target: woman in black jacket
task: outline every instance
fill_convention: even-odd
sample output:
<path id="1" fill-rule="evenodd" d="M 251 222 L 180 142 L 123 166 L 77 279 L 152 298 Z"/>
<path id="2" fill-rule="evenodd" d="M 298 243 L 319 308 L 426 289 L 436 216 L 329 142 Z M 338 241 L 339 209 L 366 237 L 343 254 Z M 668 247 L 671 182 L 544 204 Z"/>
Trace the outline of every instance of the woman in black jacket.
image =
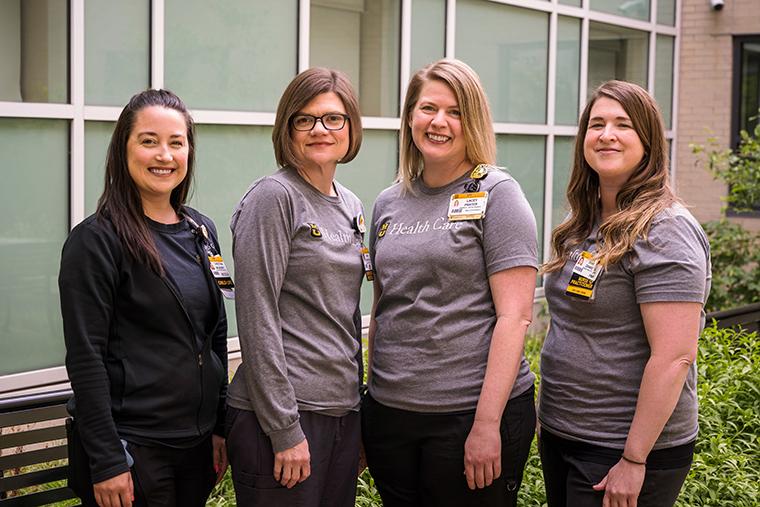
<path id="1" fill-rule="evenodd" d="M 86 504 L 103 507 L 202 505 L 227 466 L 222 425 L 227 383 L 226 319 L 222 295 L 232 296 L 231 282 L 220 259 L 214 224 L 206 217 L 184 205 L 192 182 L 194 155 L 193 122 L 182 100 L 167 90 L 148 90 L 133 96 L 119 117 L 108 150 L 104 191 L 98 202 L 97 211 L 74 228 L 63 248 L 59 281 L 66 348 L 66 366 L 74 393 L 69 408 L 76 421 L 71 443 L 71 470 L 84 472 L 69 482 Z"/>

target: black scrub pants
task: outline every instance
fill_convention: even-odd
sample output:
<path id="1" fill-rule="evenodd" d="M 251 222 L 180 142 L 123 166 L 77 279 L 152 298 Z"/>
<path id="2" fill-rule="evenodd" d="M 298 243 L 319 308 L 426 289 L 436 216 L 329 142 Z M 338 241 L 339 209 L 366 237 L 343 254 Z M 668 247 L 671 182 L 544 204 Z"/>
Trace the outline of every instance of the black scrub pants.
<path id="1" fill-rule="evenodd" d="M 599 483 L 613 466 L 621 459 L 622 451 L 568 440 L 557 436 L 542 428 L 539 443 L 540 454 L 549 507 L 601 507 L 605 491 L 594 491 L 591 486 Z M 690 468 L 694 446 L 692 442 L 674 448 L 652 451 L 646 460 L 648 464 L 642 489 L 637 501 L 638 507 L 670 507 L 674 505 Z"/>
<path id="2" fill-rule="evenodd" d="M 534 401 L 534 390 L 532 386 L 528 391 L 508 401 L 501 423 L 501 437 L 502 475 L 487 488 L 472 490 L 468 488 L 464 472 L 464 445 L 473 423 L 475 412 L 437 414 L 412 412 L 386 406 L 373 399 L 370 395 L 365 396 L 362 407 L 362 435 L 369 468 L 377 486 L 385 507 L 457 507 L 480 506 L 508 507 L 517 505 L 517 496 L 534 433 L 536 420 Z"/>
<path id="3" fill-rule="evenodd" d="M 254 412 L 227 407 L 227 446 L 237 503 L 241 507 L 354 507 L 355 500 L 360 440 L 360 421 L 358 412 L 351 412 L 341 417 L 323 415 L 313 412 L 299 411 L 301 427 L 307 439 L 311 458 L 311 475 L 304 481 L 288 489 L 273 478 L 274 454 L 270 439 L 263 431 Z"/>

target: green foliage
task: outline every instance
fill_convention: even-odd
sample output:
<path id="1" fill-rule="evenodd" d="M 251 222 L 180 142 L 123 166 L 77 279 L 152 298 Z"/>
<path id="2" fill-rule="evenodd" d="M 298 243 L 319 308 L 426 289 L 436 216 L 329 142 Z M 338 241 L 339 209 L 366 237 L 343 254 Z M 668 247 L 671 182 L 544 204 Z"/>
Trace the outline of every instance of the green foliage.
<path id="1" fill-rule="evenodd" d="M 690 144 L 693 153 L 706 157 L 708 168 L 715 178 L 723 181 L 729 185 L 729 191 L 725 200 L 735 211 L 751 211 L 760 201 L 760 123 L 751 134 L 743 129 L 740 133 L 740 143 L 736 150 L 722 148 L 715 138 L 708 138 L 708 148 L 697 144 Z"/>
<path id="2" fill-rule="evenodd" d="M 703 225 L 711 246 L 712 273 L 713 277 L 711 291 L 706 307 L 706 311 L 718 311 L 750 304 L 760 301 L 760 235 L 751 233 L 738 224 L 732 223 L 724 218 L 718 221 L 709 222 Z"/>

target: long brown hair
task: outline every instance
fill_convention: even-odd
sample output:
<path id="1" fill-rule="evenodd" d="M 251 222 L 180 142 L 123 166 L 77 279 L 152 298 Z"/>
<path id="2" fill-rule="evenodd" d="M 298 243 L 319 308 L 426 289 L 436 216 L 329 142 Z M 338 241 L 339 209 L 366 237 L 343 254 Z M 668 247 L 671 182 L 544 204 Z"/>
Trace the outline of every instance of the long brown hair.
<path id="1" fill-rule="evenodd" d="M 616 211 L 601 223 L 598 231 L 599 245 L 595 256 L 604 266 L 618 262 L 632 247 L 638 238 L 646 239 L 652 221 L 657 214 L 671 206 L 677 200 L 669 184 L 669 161 L 662 117 L 657 104 L 643 88 L 631 83 L 613 80 L 604 83 L 596 89 L 581 115 L 575 145 L 573 166 L 566 194 L 570 209 L 569 217 L 552 232 L 552 259 L 543 268 L 544 273 L 562 269 L 569 256 L 571 249 L 584 241 L 590 233 L 601 212 L 598 175 L 589 165 L 584 156 L 584 140 L 588 127 L 591 109 L 598 98 L 605 97 L 618 101 L 629 116 L 644 148 L 644 156 L 616 197 Z"/>
<path id="2" fill-rule="evenodd" d="M 298 160 L 293 149 L 293 141 L 290 123 L 292 117 L 304 108 L 312 99 L 323 93 L 334 92 L 341 100 L 348 116 L 349 146 L 346 154 L 338 163 L 346 163 L 354 159 L 360 148 L 362 141 L 362 125 L 357 96 L 347 75 L 340 71 L 326 68 L 314 67 L 300 73 L 292 80 L 283 93 L 278 105 L 272 134 L 272 138 L 277 166 L 282 167 L 297 167 Z"/>
<path id="3" fill-rule="evenodd" d="M 398 179 L 406 190 L 411 190 L 411 182 L 420 176 L 424 168 L 422 154 L 414 143 L 411 130 L 410 120 L 424 85 L 433 80 L 440 81 L 450 87 L 456 98 L 460 110 L 462 130 L 466 148 L 465 157 L 473 164 L 494 164 L 496 157 L 496 145 L 492 122 L 492 118 L 487 98 L 477 73 L 469 66 L 460 60 L 452 59 L 441 59 L 419 70 L 411 79 L 408 87 L 402 112 L 400 139 L 400 165 Z"/>
<path id="4" fill-rule="evenodd" d="M 96 214 L 111 221 L 124 247 L 132 257 L 158 274 L 164 273 L 159 254 L 144 215 L 142 201 L 137 186 L 129 174 L 127 151 L 127 143 L 135 123 L 137 114 L 146 107 L 157 106 L 176 110 L 184 117 L 187 129 L 188 154 L 186 178 L 171 192 L 170 201 L 175 211 L 179 212 L 186 201 L 191 190 L 194 172 L 194 126 L 193 121 L 184 103 L 172 91 L 150 89 L 134 95 L 123 109 L 118 119 L 108 148 L 105 172 L 104 190 L 98 201 Z"/>

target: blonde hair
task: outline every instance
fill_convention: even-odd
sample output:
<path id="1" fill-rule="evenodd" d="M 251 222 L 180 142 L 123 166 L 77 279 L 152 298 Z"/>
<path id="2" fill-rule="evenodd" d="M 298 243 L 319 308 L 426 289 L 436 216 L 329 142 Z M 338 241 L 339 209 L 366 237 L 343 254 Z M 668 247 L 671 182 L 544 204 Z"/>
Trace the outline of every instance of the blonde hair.
<path id="1" fill-rule="evenodd" d="M 462 130 L 466 148 L 465 157 L 475 165 L 482 164 L 495 164 L 496 154 L 496 145 L 490 110 L 487 98 L 478 76 L 473 69 L 463 62 L 455 59 L 441 59 L 419 70 L 410 80 L 404 103 L 400 136 L 400 165 L 397 179 L 407 190 L 411 190 L 411 183 L 420 176 L 424 168 L 423 156 L 413 141 L 410 122 L 414 110 L 424 85 L 431 81 L 436 80 L 448 85 L 455 95 L 459 107 Z"/>
<path id="2" fill-rule="evenodd" d="M 591 109 L 599 98 L 606 97 L 617 101 L 629 116 L 644 148 L 644 156 L 630 177 L 617 194 L 615 212 L 601 223 L 597 235 L 599 240 L 595 258 L 604 266 L 616 263 L 632 248 L 638 238 L 646 240 L 652 221 L 658 214 L 678 201 L 669 184 L 669 161 L 662 117 L 655 100 L 640 86 L 628 82 L 612 80 L 604 83 L 596 89 L 581 115 L 575 145 L 573 166 L 566 194 L 570 209 L 569 217 L 552 232 L 552 259 L 543 267 L 542 272 L 550 272 L 561 269 L 569 257 L 571 249 L 584 241 L 591 232 L 594 223 L 600 215 L 599 180 L 597 173 L 590 167 L 584 156 L 584 140 L 588 127 Z"/>
<path id="3" fill-rule="evenodd" d="M 346 74 L 337 70 L 315 67 L 306 70 L 298 74 L 290 83 L 283 93 L 278 105 L 272 134 L 272 138 L 276 161 L 279 167 L 297 167 L 298 163 L 293 147 L 292 133 L 290 126 L 291 118 L 305 107 L 312 99 L 323 93 L 334 92 L 342 101 L 349 119 L 347 123 L 349 130 L 349 145 L 346 155 L 342 157 L 339 163 L 346 163 L 352 160 L 358 152 L 362 141 L 362 125 L 357 96 Z"/>

